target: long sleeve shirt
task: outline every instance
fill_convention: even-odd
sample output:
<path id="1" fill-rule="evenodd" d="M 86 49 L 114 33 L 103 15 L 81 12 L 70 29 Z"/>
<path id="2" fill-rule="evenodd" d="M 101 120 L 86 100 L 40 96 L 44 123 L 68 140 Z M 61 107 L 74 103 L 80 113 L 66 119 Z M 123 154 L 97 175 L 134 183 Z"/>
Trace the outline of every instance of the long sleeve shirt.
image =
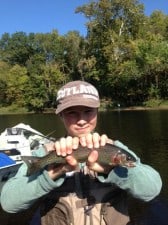
<path id="1" fill-rule="evenodd" d="M 4 210 L 10 213 L 16 213 L 25 210 L 29 208 L 41 197 L 47 194 L 51 191 L 59 187 L 65 182 L 66 176 L 64 175 L 53 181 L 49 176 L 46 170 L 34 174 L 30 176 L 26 176 L 28 167 L 24 162 L 23 165 L 19 169 L 16 175 L 7 181 L 2 190 L 0 198 L 1 198 L 1 205 Z M 134 155 L 137 159 L 135 167 L 129 168 L 118 166 L 114 167 L 107 176 L 100 174 L 97 177 L 100 182 L 105 183 L 113 184 L 122 189 L 125 190 L 134 197 L 140 199 L 144 201 L 149 201 L 156 197 L 160 193 L 162 185 L 161 178 L 159 174 L 155 169 L 148 165 L 143 164 L 140 160 L 135 154 L 119 141 L 115 141 L 114 144 L 119 147 L 123 148 L 130 153 Z M 33 155 L 39 156 L 43 156 L 46 154 L 44 148 L 42 147 L 37 150 L 33 152 Z"/>

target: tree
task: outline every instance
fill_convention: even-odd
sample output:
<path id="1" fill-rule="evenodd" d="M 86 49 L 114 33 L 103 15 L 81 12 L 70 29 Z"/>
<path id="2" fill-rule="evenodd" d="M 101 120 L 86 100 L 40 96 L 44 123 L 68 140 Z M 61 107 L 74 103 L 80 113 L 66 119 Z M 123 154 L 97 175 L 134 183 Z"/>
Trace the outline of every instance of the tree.
<path id="1" fill-rule="evenodd" d="M 137 38 L 141 36 L 141 32 L 143 24 L 145 20 L 144 11 L 143 13 L 144 8 L 142 4 L 135 0 L 100 0 L 98 1 L 92 1 L 90 4 L 79 7 L 76 10 L 77 13 L 83 13 L 89 21 L 87 24 L 88 31 L 87 36 L 87 53 L 86 58 L 94 57 L 96 60 L 96 69 L 99 76 L 99 82 L 95 81 L 98 86 L 104 87 L 104 91 L 110 95 L 111 95 L 111 86 L 113 86 L 112 82 L 115 80 L 116 74 L 121 75 L 122 73 L 122 65 L 125 61 L 132 60 L 132 56 L 134 55 L 133 42 Z"/>
<path id="2" fill-rule="evenodd" d="M 150 15 L 148 22 L 149 26 L 148 27 L 148 31 L 149 31 L 153 34 L 157 35 L 162 36 L 163 39 L 166 35 L 168 24 L 168 16 L 165 15 L 162 11 L 156 10 Z"/>
<path id="3" fill-rule="evenodd" d="M 156 36 L 155 39 L 146 40 L 142 40 L 138 42 L 138 49 L 137 54 L 135 57 L 137 62 L 137 66 L 139 66 L 139 70 L 141 70 L 142 75 L 144 79 L 144 83 L 147 88 L 149 94 L 149 98 L 166 98 L 168 91 L 166 91 L 167 87 L 167 85 L 165 85 L 167 82 L 168 77 L 166 75 L 168 71 L 167 61 L 168 59 L 168 45 L 167 41 L 164 41 L 160 40 L 160 36 Z M 163 90 L 164 89 L 163 93 L 161 90 Z"/>
<path id="4" fill-rule="evenodd" d="M 55 103 L 57 88 L 58 87 L 64 83 L 65 83 L 65 78 L 64 74 L 60 72 L 60 70 L 59 65 L 55 64 L 49 64 L 45 65 L 41 64 L 39 67 L 38 73 L 31 73 L 26 87 L 24 97 L 26 105 L 29 111 L 42 112 L 43 112 L 46 107 L 53 107 Z"/>
<path id="5" fill-rule="evenodd" d="M 1 47 L 1 51 L 3 56 L 3 60 L 11 64 L 12 65 L 19 64 L 17 65 L 25 66 L 27 61 L 32 53 L 33 51 L 31 44 L 30 44 L 27 36 L 26 33 L 22 32 L 17 32 L 13 34 L 12 33 L 11 38 L 7 33 L 3 35 L 2 34 Z"/>
<path id="6" fill-rule="evenodd" d="M 7 84 L 6 96 L 8 104 L 15 104 L 21 107 L 25 105 L 24 98 L 25 89 L 28 81 L 27 70 L 25 67 L 22 67 L 18 65 L 14 65 L 9 71 L 8 77 Z"/>
<path id="7" fill-rule="evenodd" d="M 78 70 L 78 63 L 80 60 L 80 59 L 84 57 L 85 53 L 85 47 L 84 40 L 81 36 L 80 38 L 79 32 L 72 31 L 74 32 L 69 32 L 65 35 L 64 36 L 64 65 L 63 63 L 65 73 L 69 74 L 70 79 L 80 79 L 80 73 Z"/>
<path id="8" fill-rule="evenodd" d="M 8 82 L 8 76 L 10 69 L 10 67 L 6 62 L 0 61 L 0 91 L 1 89 L 0 94 L 0 105 L 6 105 L 6 102 L 7 96 L 6 96 L 8 88 L 7 86 Z"/>

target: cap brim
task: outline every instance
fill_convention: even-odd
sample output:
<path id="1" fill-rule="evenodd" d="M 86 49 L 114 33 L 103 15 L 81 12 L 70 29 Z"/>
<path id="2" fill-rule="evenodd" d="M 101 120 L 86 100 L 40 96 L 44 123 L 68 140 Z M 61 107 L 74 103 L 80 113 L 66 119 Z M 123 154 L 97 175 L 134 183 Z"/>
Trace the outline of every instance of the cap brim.
<path id="1" fill-rule="evenodd" d="M 80 99 L 77 100 L 77 99 L 74 101 L 69 101 L 65 103 L 58 105 L 56 111 L 55 110 L 56 114 L 58 114 L 64 110 L 71 107 L 76 106 L 84 106 L 94 108 L 98 108 L 100 106 L 100 102 L 98 101 L 93 100 L 95 99 L 82 99 L 81 101 L 81 97 Z"/>

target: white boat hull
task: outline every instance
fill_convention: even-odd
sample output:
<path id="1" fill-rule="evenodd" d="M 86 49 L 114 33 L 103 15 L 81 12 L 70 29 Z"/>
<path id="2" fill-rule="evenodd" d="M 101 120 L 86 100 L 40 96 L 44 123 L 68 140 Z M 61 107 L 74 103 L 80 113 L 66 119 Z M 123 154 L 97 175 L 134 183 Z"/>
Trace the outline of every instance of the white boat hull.
<path id="1" fill-rule="evenodd" d="M 35 130 L 28 125 L 26 125 L 22 123 L 19 124 L 11 128 L 6 128 L 5 131 L 0 134 L 0 193 L 5 182 L 16 174 L 20 166 L 23 162 L 22 163 L 21 156 L 23 155 L 30 156 L 37 146 L 42 145 L 48 140 L 43 134 Z M 5 154 L 5 159 L 4 157 Z"/>

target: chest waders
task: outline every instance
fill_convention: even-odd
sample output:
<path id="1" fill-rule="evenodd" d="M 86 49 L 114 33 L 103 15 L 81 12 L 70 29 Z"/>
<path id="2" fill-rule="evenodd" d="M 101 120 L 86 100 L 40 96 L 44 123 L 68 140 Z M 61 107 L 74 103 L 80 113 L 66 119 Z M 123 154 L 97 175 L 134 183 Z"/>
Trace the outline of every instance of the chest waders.
<path id="1" fill-rule="evenodd" d="M 79 172 L 80 173 L 75 173 L 73 177 L 67 177 L 64 183 L 61 187 L 57 188 L 49 193 L 44 199 L 42 203 L 40 208 L 41 214 L 41 224 L 44 225 L 125 225 L 129 224 L 130 218 L 129 220 L 127 205 L 127 196 L 126 192 L 109 184 L 104 184 L 100 182 L 93 176 Z"/>

